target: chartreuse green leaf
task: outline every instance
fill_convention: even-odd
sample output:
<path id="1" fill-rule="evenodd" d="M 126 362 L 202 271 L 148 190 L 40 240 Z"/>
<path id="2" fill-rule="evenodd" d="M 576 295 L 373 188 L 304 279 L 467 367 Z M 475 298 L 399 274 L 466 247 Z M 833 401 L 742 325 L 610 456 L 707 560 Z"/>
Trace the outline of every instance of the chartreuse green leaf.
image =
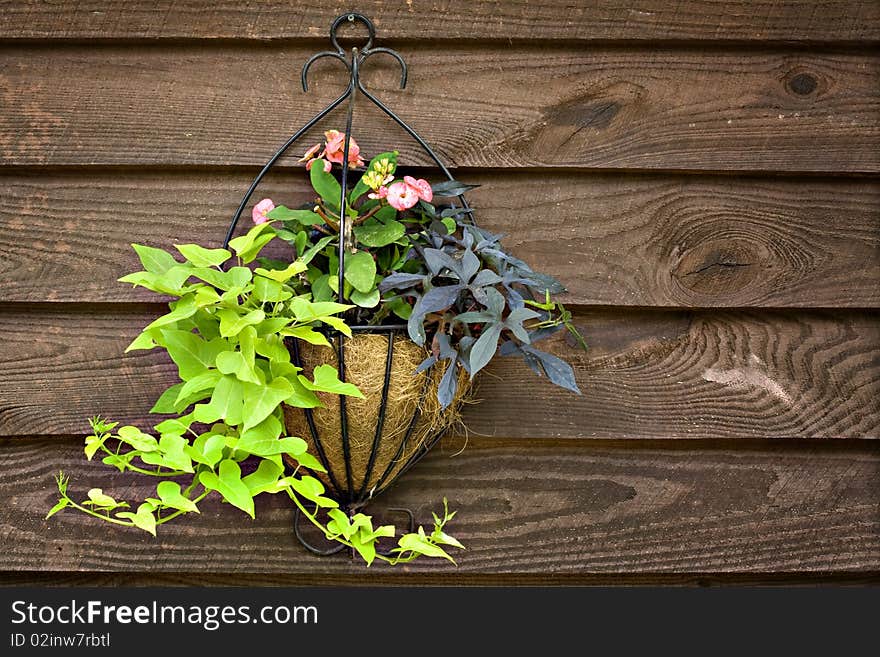
<path id="1" fill-rule="evenodd" d="M 323 496 L 324 488 L 320 481 L 313 477 L 307 475 L 300 477 L 293 477 L 287 478 L 288 482 L 295 491 L 303 497 L 312 502 L 324 508 L 336 508 L 339 506 L 337 502 L 329 498 Z"/>
<path id="2" fill-rule="evenodd" d="M 192 332 L 174 329 L 165 329 L 161 332 L 168 354 L 178 367 L 180 377 L 184 382 L 204 373 L 209 368 L 214 366 L 217 355 L 223 351 L 231 348 L 225 340 L 219 339 L 207 341 Z"/>
<path id="3" fill-rule="evenodd" d="M 210 424 L 219 420 L 223 420 L 230 425 L 238 425 L 242 422 L 243 402 L 243 386 L 252 384 L 243 384 L 232 375 L 225 375 L 216 383 L 210 402 L 206 404 L 198 404 L 194 407 L 193 416 L 196 421 Z"/>
<path id="4" fill-rule="evenodd" d="M 230 268 L 227 272 L 211 268 L 193 268 L 191 275 L 221 290 L 227 291 L 234 290 L 241 290 L 252 280 L 252 272 L 249 268 L 240 266 Z"/>
<path id="5" fill-rule="evenodd" d="M 49 519 L 49 518 L 68 506 L 70 503 L 69 499 L 63 496 L 50 510 L 45 517 L 45 519 Z"/>
<path id="6" fill-rule="evenodd" d="M 446 559 L 454 564 L 455 560 L 440 547 L 430 542 L 424 534 L 424 530 L 420 526 L 419 533 L 413 533 L 407 534 L 401 537 L 398 542 L 398 548 L 395 548 L 396 551 L 412 551 L 426 556 Z"/>
<path id="7" fill-rule="evenodd" d="M 249 492 L 252 497 L 264 492 L 268 492 L 273 493 L 277 492 L 277 484 L 279 477 L 283 474 L 284 468 L 270 460 L 262 459 L 254 472 L 244 477 L 242 481 L 247 487 Z"/>
<path id="8" fill-rule="evenodd" d="M 213 467 L 223 458 L 224 450 L 226 442 L 226 437 L 221 434 L 208 432 L 198 437 L 186 451 L 194 461 Z"/>
<path id="9" fill-rule="evenodd" d="M 246 234 L 231 240 L 229 244 L 244 264 L 250 263 L 254 260 L 265 245 L 275 238 L 275 232 L 268 230 L 272 224 L 268 222 L 257 225 L 250 229 Z"/>
<path id="10" fill-rule="evenodd" d="M 158 318 L 145 327 L 144 331 L 172 324 L 190 317 L 198 310 L 194 295 L 188 293 L 177 301 L 170 304 L 172 311 Z"/>
<path id="11" fill-rule="evenodd" d="M 257 353 L 267 358 L 272 362 L 290 362 L 290 354 L 284 344 L 283 338 L 278 335 L 269 334 L 264 337 L 257 339 L 254 344 Z"/>
<path id="12" fill-rule="evenodd" d="M 292 328 L 285 328 L 280 331 L 281 335 L 293 337 L 303 340 L 311 344 L 321 346 L 332 346 L 326 337 L 309 326 L 300 326 Z"/>
<path id="13" fill-rule="evenodd" d="M 156 533 L 156 520 L 153 514 L 153 505 L 147 502 L 143 502 L 138 508 L 137 513 L 127 512 L 120 512 L 115 514 L 118 518 L 129 519 L 135 526 L 148 532 L 155 537 Z"/>
<path id="14" fill-rule="evenodd" d="M 313 372 L 313 381 L 302 375 L 299 376 L 300 382 L 307 388 L 311 390 L 363 398 L 363 395 L 354 384 L 339 381 L 337 369 L 327 363 L 316 367 Z"/>
<path id="15" fill-rule="evenodd" d="M 243 315 L 239 315 L 235 310 L 227 309 L 219 309 L 216 314 L 220 321 L 220 333 L 222 337 L 230 337 L 235 336 L 247 326 L 258 324 L 265 319 L 265 314 L 263 310 L 257 309 L 251 311 Z"/>
<path id="16" fill-rule="evenodd" d="M 371 254 L 365 251 L 357 251 L 359 252 L 346 254 L 344 259 L 345 267 L 345 279 L 357 290 L 363 292 L 369 292 L 375 287 L 376 263 Z"/>
<path id="17" fill-rule="evenodd" d="M 244 430 L 256 426 L 272 413 L 283 401 L 295 393 L 293 386 L 286 378 L 279 377 L 266 384 L 259 385 L 248 383 L 241 383 L 243 393 L 244 409 L 242 418 Z"/>
<path id="18" fill-rule="evenodd" d="M 128 507 L 127 502 L 118 502 L 112 497 L 104 493 L 101 488 L 91 488 L 87 494 L 89 499 L 81 503 L 85 506 L 91 506 L 103 510 L 110 510 L 122 507 Z"/>
<path id="19" fill-rule="evenodd" d="M 265 277 L 280 283 L 285 283 L 295 276 L 307 270 L 307 264 L 299 260 L 290 263 L 285 269 L 277 270 L 258 268 L 253 271 L 258 276 Z"/>
<path id="20" fill-rule="evenodd" d="M 184 449 L 188 442 L 181 436 L 173 434 L 163 434 L 158 443 L 158 450 L 147 453 L 141 455 L 141 460 L 151 465 L 162 466 L 175 470 L 186 472 L 193 472 L 192 462 L 191 459 Z"/>
<path id="21" fill-rule="evenodd" d="M 260 276 L 254 277 L 253 297 L 259 301 L 273 303 L 283 301 L 290 298 L 293 294 L 290 290 L 286 289 L 280 282 Z"/>
<path id="22" fill-rule="evenodd" d="M 164 391 L 149 412 L 159 414 L 170 414 L 178 412 L 178 407 L 175 402 L 180 391 L 185 383 L 179 383 L 169 387 Z"/>
<path id="23" fill-rule="evenodd" d="M 137 244 L 131 245 L 136 252 L 145 270 L 150 273 L 158 275 L 164 274 L 173 267 L 179 264 L 173 257 L 173 256 L 164 250 Z"/>
<path id="24" fill-rule="evenodd" d="M 193 501 L 182 494 L 180 484 L 172 481 L 162 481 L 157 486 L 157 494 L 161 503 L 168 507 L 187 512 L 201 513 Z"/>
<path id="25" fill-rule="evenodd" d="M 155 334 L 153 331 L 144 331 L 137 336 L 129 345 L 125 350 L 124 354 L 135 350 L 148 350 L 159 346 L 154 338 Z"/>
<path id="26" fill-rule="evenodd" d="M 320 320 L 329 315 L 334 315 L 352 308 L 352 305 L 333 302 L 310 302 L 300 297 L 291 300 L 290 305 L 298 322 L 305 323 L 309 323 Z"/>
<path id="27" fill-rule="evenodd" d="M 180 389 L 174 403 L 180 403 L 192 394 L 211 389 L 215 386 L 222 376 L 220 371 L 212 369 L 192 378 L 184 384 Z M 231 353 L 229 352 L 220 352 L 223 353 Z"/>
<path id="28" fill-rule="evenodd" d="M 197 267 L 216 267 L 227 261 L 231 257 L 231 253 L 225 249 L 208 249 L 196 244 L 183 244 L 174 246 L 188 261 Z"/>
<path id="29" fill-rule="evenodd" d="M 151 452 L 159 449 L 158 443 L 155 437 L 145 433 L 136 427 L 132 426 L 122 426 L 117 433 L 119 440 L 129 445 L 135 450 L 142 452 Z"/>
<path id="30" fill-rule="evenodd" d="M 199 481 L 206 489 L 218 491 L 229 503 L 245 512 L 252 518 L 254 517 L 254 505 L 252 496 L 246 484 L 242 481 L 240 465 L 232 459 L 225 459 L 219 463 L 218 473 L 203 471 L 199 473 Z"/>
<path id="31" fill-rule="evenodd" d="M 337 238 L 337 235 L 333 235 L 322 238 L 302 254 L 299 259 L 302 262 L 307 265 L 329 244 Z"/>
<path id="32" fill-rule="evenodd" d="M 159 434 L 173 433 L 178 435 L 182 435 L 188 431 L 191 425 L 194 420 L 191 414 L 175 418 L 170 418 L 155 425 L 154 428 Z"/>
<path id="33" fill-rule="evenodd" d="M 91 461 L 97 451 L 103 446 L 105 442 L 110 436 L 110 434 L 100 434 L 98 435 L 91 435 L 86 438 L 84 451 L 87 459 Z"/>

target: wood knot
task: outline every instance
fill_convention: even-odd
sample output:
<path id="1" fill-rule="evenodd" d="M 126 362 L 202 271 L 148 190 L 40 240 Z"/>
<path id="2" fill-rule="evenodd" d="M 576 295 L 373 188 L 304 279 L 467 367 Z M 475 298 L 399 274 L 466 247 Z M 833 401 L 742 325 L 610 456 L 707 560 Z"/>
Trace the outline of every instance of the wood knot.
<path id="1" fill-rule="evenodd" d="M 818 86 L 818 82 L 816 78 L 809 73 L 803 72 L 795 75 L 789 78 L 787 84 L 790 91 L 795 94 L 801 96 L 807 96 L 814 92 Z"/>
<path id="2" fill-rule="evenodd" d="M 754 283 L 760 272 L 759 262 L 760 257 L 753 245 L 740 243 L 736 241 L 709 240 L 683 252 L 671 271 L 680 286 L 702 297 L 712 297 L 729 299 L 731 295 L 740 293 Z"/>

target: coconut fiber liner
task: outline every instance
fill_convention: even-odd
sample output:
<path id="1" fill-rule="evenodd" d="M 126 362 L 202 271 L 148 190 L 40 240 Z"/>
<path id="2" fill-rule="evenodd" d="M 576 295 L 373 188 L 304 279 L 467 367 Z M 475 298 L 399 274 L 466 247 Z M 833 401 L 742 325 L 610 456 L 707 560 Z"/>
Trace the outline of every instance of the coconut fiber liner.
<path id="1" fill-rule="evenodd" d="M 365 398 L 347 397 L 346 403 L 353 498 L 357 499 L 359 491 L 364 490 L 364 497 L 372 496 L 391 483 L 413 454 L 459 419 L 459 406 L 471 397 L 472 387 L 466 371 L 459 366 L 456 397 L 447 409 L 441 410 L 436 391 L 446 367 L 436 366 L 426 372 L 416 373 L 417 366 L 430 354 L 404 336 L 389 334 L 357 334 L 345 340 L 345 380 L 356 385 Z M 347 489 L 346 471 L 340 426 L 339 397 L 333 394 L 316 393 L 324 407 L 312 409 L 313 420 L 326 458 L 342 492 Z M 339 365 L 335 347 L 318 346 L 298 341 L 299 357 L 305 374 L 311 377 L 315 366 L 323 364 Z M 374 441 L 381 403 L 389 338 L 395 340 L 384 423 L 367 485 L 363 486 Z M 308 443 L 310 454 L 318 455 L 304 409 L 284 406 L 287 434 L 301 437 Z M 401 451 L 401 444 L 418 406 L 420 413 L 412 432 Z M 331 484 L 325 473 L 315 473 L 326 486 Z M 381 489 L 376 489 L 381 479 Z"/>

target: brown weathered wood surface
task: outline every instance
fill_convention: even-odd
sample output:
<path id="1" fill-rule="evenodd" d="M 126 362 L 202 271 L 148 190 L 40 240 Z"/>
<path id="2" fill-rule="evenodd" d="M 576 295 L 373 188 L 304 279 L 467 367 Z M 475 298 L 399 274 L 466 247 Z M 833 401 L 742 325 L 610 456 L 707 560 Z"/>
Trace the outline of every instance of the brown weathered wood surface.
<path id="1" fill-rule="evenodd" d="M 580 311 L 574 320 L 591 346 L 588 353 L 579 352 L 558 335 L 544 347 L 572 362 L 583 396 L 565 392 L 535 377 L 520 361 L 500 358 L 482 375 L 476 398 L 482 401 L 463 412 L 468 435 L 547 438 L 808 438 L 880 438 L 880 320 L 874 312 L 664 312 Z M 8 363 L 0 386 L 0 435 L 74 434 L 87 430 L 85 419 L 98 414 L 148 427 L 160 419 L 145 413 L 164 389 L 177 381 L 176 367 L 161 351 L 121 353 L 142 327 L 164 311 L 160 305 L 141 309 L 117 305 L 73 308 L 45 306 L 36 309 L 17 305 L 0 312 L 0 361 Z"/>
<path id="2" fill-rule="evenodd" d="M 507 0 L 482 4 L 465 0 L 424 1 L 386 0 L 339 1 L 316 3 L 291 3 L 274 0 L 244 3 L 224 0 L 207 4 L 199 0 L 163 0 L 145 3 L 88 0 L 74 3 L 49 3 L 36 0 L 4 0 L 0 5 L 4 20 L 0 28 L 0 39 L 157 39 L 161 38 L 214 39 L 268 39 L 325 38 L 329 24 L 340 13 L 355 10 L 370 16 L 383 38 L 415 40 L 633 40 L 784 41 L 859 42 L 880 40 L 880 10 L 869 0 L 836 1 L 758 0 L 724 2 L 701 0 L 685 3 L 672 3 L 661 0 L 641 0 L 624 4 L 610 0 L 575 2 L 568 0 Z"/>
<path id="3" fill-rule="evenodd" d="M 624 306 L 727 307 L 876 307 L 880 301 L 880 187 L 877 181 L 671 176 L 666 175 L 633 177 L 601 174 L 472 173 L 462 179 L 482 186 L 470 194 L 481 227 L 506 234 L 505 244 L 538 270 L 553 273 L 568 286 L 567 303 Z M 120 276 L 140 268 L 131 241 L 171 249 L 174 243 L 221 243 L 229 219 L 254 174 L 250 172 L 124 172 L 102 170 L 61 174 L 0 175 L 0 243 L 5 255 L 0 302 L 78 302 L 157 301 L 154 294 L 116 282 Z M 267 196 L 294 207 L 315 195 L 299 172 L 284 172 L 261 185 L 254 200 Z"/>
<path id="4" fill-rule="evenodd" d="M 449 165 L 476 167 L 531 167 L 818 172 L 880 172 L 880 58 L 872 53 L 846 54 L 751 50 L 747 52 L 659 48 L 578 50 L 574 48 L 462 46 L 439 49 L 415 45 L 403 52 L 415 74 L 407 91 L 395 91 L 400 73 L 379 56 L 364 67 L 367 83 L 420 131 Z M 326 62 L 316 66 L 312 92 L 298 91 L 296 70 L 315 48 L 289 45 L 259 47 L 170 45 L 160 48 L 110 45 L 106 47 L 7 47 L 1 58 L 0 154 L 4 165 L 260 165 L 301 124 L 341 90 L 339 70 Z M 428 163 L 377 110 L 364 107 L 355 134 L 367 152 L 378 152 L 398 143 L 406 163 Z"/>
<path id="5" fill-rule="evenodd" d="M 877 582 L 880 565 L 880 442 L 880 411 L 880 3 L 866 0 L 611 1 L 509 0 L 502 2 L 373 0 L 312 3 L 169 0 L 148 3 L 0 1 L 0 552 L 0 582 L 118 583 L 395 584 L 746 583 Z M 145 414 L 160 391 L 176 379 L 173 365 L 159 353 L 121 354 L 127 344 L 164 306 L 114 280 L 138 266 L 128 243 L 220 242 L 228 218 L 252 176 L 288 135 L 341 90 L 342 73 L 326 60 L 315 66 L 308 95 L 298 89 L 299 66 L 325 46 L 332 17 L 354 8 L 374 18 L 380 43 L 398 48 L 410 64 L 410 85 L 402 92 L 391 61 L 377 57 L 364 66 L 365 83 L 420 131 L 461 179 L 483 185 L 471 194 L 481 226 L 501 232 L 515 254 L 562 279 L 590 352 L 580 354 L 560 336 L 546 347 L 571 361 L 585 395 L 576 397 L 538 380 L 517 360 L 493 363 L 458 429 L 377 504 L 412 507 L 423 521 L 445 493 L 460 511 L 452 529 L 468 546 L 458 569 L 435 563 L 367 570 L 346 559 L 315 559 L 294 541 L 291 508 L 279 498 L 261 500 L 253 524 L 228 505 L 206 504 L 200 517 L 170 524 L 155 540 L 138 531 L 119 531 L 68 513 L 42 520 L 54 500 L 52 474 L 64 468 L 78 492 L 97 485 L 134 499 L 151 483 L 85 461 L 80 447 L 86 418 L 97 413 L 148 426 L 158 418 Z M 360 103 L 355 135 L 367 154 L 397 146 L 410 166 L 430 164 L 386 118 Z M 274 174 L 259 193 L 292 203 L 308 200 L 299 169 Z"/>
<path id="6" fill-rule="evenodd" d="M 469 548 L 458 554 L 459 568 L 447 564 L 417 562 L 394 573 L 404 578 L 411 572 L 456 573 L 640 573 L 877 571 L 880 566 L 880 502 L 876 494 L 880 455 L 875 447 L 864 445 L 812 445 L 731 448 L 639 449 L 562 444 L 544 445 L 530 441 L 488 442 L 474 440 L 462 454 L 452 457 L 458 446 L 448 444 L 432 453 L 376 504 L 406 504 L 424 522 L 445 491 L 459 514 L 450 528 Z M 103 464 L 84 462 L 79 441 L 42 439 L 3 440 L 0 461 L 4 476 L 0 482 L 0 531 L 8 545 L 4 555 L 5 570 L 310 573 L 357 573 L 360 579 L 390 573 L 380 565 L 368 570 L 344 558 L 324 559 L 312 556 L 296 543 L 291 531 L 292 511 L 282 498 L 262 499 L 252 523 L 226 504 L 203 502 L 201 516 L 163 526 L 157 540 L 138 530 L 120 530 L 74 513 L 62 513 L 45 522 L 42 511 L 55 502 L 53 475 L 61 468 L 72 476 L 71 492 L 98 486 L 121 497 L 147 494 L 146 484 L 115 475 Z M 232 522 L 242 531 L 229 532 Z"/>

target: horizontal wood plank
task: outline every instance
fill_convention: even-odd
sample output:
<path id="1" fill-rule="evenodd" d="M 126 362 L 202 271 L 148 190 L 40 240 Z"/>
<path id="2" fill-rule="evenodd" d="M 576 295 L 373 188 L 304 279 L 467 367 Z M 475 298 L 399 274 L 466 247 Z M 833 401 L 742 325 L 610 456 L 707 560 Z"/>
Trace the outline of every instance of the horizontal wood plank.
<path id="1" fill-rule="evenodd" d="M 751 178 L 577 174 L 538 175 L 472 172 L 463 179 L 482 186 L 469 195 L 481 226 L 507 235 L 503 243 L 538 270 L 554 274 L 568 286 L 567 303 L 630 306 L 717 307 L 876 307 L 880 301 L 880 189 L 878 181 L 756 180 Z M 119 277 L 140 268 L 131 241 L 169 249 L 176 243 L 220 244 L 231 215 L 254 174 L 250 172 L 120 172 L 111 169 L 60 174 L 0 174 L 0 246 L 5 254 L 0 301 L 80 302 L 157 301 L 150 292 L 115 282 Z M 259 189 L 255 200 L 267 196 L 292 207 L 311 200 L 314 194 L 302 174 L 286 171 L 270 177 Z"/>
<path id="2" fill-rule="evenodd" d="M 402 51 L 410 63 L 410 86 L 398 92 L 399 72 L 387 58 L 376 57 L 365 65 L 365 83 L 424 135 L 449 165 L 475 167 L 568 167 L 737 171 L 880 172 L 880 58 L 874 53 L 846 54 L 756 51 L 750 53 L 683 49 L 581 49 L 472 46 L 438 49 L 415 45 Z M 7 165 L 262 165 L 285 139 L 340 91 L 340 68 L 325 60 L 317 65 L 311 93 L 298 91 L 296 69 L 313 52 L 308 47 L 284 46 L 133 47 L 7 48 L 1 60 L 0 163 Z M 354 134 L 368 154 L 397 147 L 409 164 L 430 163 L 400 130 L 362 99 Z M 294 151 L 301 154 L 319 136 L 317 132 Z"/>
<path id="3" fill-rule="evenodd" d="M 475 403 L 464 410 L 463 421 L 468 430 L 456 430 L 462 444 L 466 435 L 555 438 L 822 438 L 880 438 L 880 316 L 865 312 L 763 312 L 579 311 L 574 320 L 591 347 L 587 353 L 579 352 L 560 335 L 540 345 L 572 363 L 583 395 L 577 396 L 539 379 L 519 361 L 501 357 L 481 375 Z M 77 434 L 87 430 L 85 418 L 98 414 L 147 427 L 159 419 L 145 414 L 162 391 L 177 380 L 176 369 L 163 352 L 122 352 L 143 326 L 163 312 L 161 306 L 141 309 L 110 305 L 80 308 L 11 306 L 0 312 L 0 362 L 5 370 L 0 386 L 0 435 Z"/>
<path id="4" fill-rule="evenodd" d="M 688 573 L 867 572 L 880 570 L 880 453 L 871 446 L 722 449 L 653 450 L 562 444 L 543 447 L 529 441 L 502 443 L 473 441 L 461 455 L 451 443 L 438 448 L 377 500 L 371 511 L 379 517 L 386 506 L 411 507 L 419 522 L 425 522 L 445 494 L 458 514 L 448 529 L 468 547 L 457 555 L 459 566 L 423 560 L 394 571 L 379 564 L 369 570 L 343 556 L 320 558 L 307 553 L 291 534 L 292 510 L 280 495 L 260 497 L 255 521 L 248 521 L 238 510 L 211 500 L 201 503 L 202 515 L 163 525 L 156 540 L 140 530 L 122 530 L 67 510 L 47 521 L 43 518 L 56 499 L 53 476 L 61 468 L 73 478 L 69 490 L 80 496 L 93 485 L 126 500 L 142 499 L 156 483 L 84 460 L 79 440 L 18 439 L 0 442 L 1 493 L 0 532 L 4 538 L 3 570 L 164 572 L 213 573 L 221 572 L 358 574 L 363 579 L 428 572 L 437 574 L 502 573 L 573 575 L 612 573 Z"/>
<path id="5" fill-rule="evenodd" d="M 817 0 L 807 8 L 797 0 L 765 0 L 722 2 L 703 0 L 675 4 L 660 0 L 641 0 L 624 4 L 610 0 L 572 3 L 568 0 L 505 0 L 501 2 L 444 1 L 362 0 L 354 5 L 350 2 L 292 3 L 269 0 L 245 3 L 222 0 L 207 5 L 199 0 L 162 0 L 146 3 L 89 0 L 73 3 L 48 3 L 35 0 L 2 0 L 0 7 L 4 20 L 0 28 L 0 39 L 160 39 L 164 38 L 233 39 L 285 39 L 323 37 L 337 14 L 354 9 L 373 19 L 380 39 L 485 40 L 670 40 L 748 41 L 763 40 L 843 42 L 880 40 L 877 4 L 866 0 Z"/>

